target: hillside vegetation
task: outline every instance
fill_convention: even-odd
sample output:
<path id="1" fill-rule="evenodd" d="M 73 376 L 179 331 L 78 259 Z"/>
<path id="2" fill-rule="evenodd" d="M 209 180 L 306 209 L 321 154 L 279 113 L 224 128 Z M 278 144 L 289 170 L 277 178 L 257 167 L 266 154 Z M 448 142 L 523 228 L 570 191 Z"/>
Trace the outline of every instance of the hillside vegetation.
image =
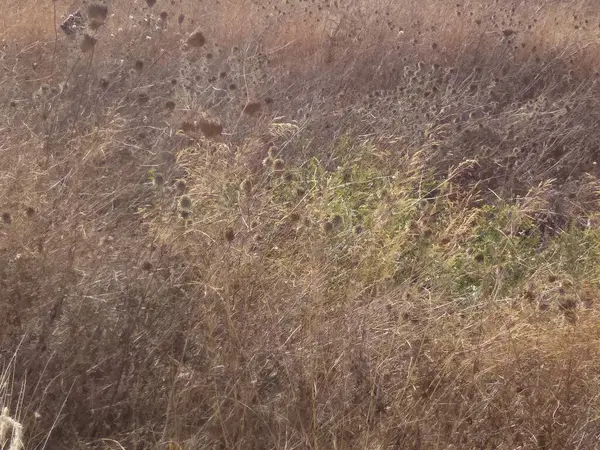
<path id="1" fill-rule="evenodd" d="M 105 2 L 5 0 L 0 30 L 0 448 L 23 449 L 594 449 L 600 440 L 600 127 L 600 12 L 594 1 L 280 0 L 141 0 Z M 79 9 L 80 19 L 62 22 Z"/>

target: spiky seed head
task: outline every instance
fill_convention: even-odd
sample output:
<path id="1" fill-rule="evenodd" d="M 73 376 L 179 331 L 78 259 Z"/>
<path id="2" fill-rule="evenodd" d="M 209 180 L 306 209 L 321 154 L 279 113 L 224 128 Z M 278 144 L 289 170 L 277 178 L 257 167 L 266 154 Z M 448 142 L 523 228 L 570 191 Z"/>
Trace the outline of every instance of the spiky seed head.
<path id="1" fill-rule="evenodd" d="M 137 98 L 136 100 L 138 104 L 143 105 L 147 103 L 150 99 L 150 97 L 145 93 L 140 93 Z"/>
<path id="2" fill-rule="evenodd" d="M 257 102 L 251 102 L 247 104 L 246 105 L 243 110 L 244 113 L 251 116 L 256 114 L 260 111 L 261 107 L 261 104 Z"/>
<path id="3" fill-rule="evenodd" d="M 294 212 L 290 214 L 290 220 L 293 222 L 298 222 L 300 219 L 300 215 L 296 212 Z"/>
<path id="4" fill-rule="evenodd" d="M 273 161 L 273 170 L 277 172 L 280 172 L 284 170 L 285 164 L 284 160 L 280 158 L 278 158 Z"/>
<path id="5" fill-rule="evenodd" d="M 173 111 L 175 108 L 175 102 L 171 100 L 170 100 L 165 103 L 166 110 Z"/>
<path id="6" fill-rule="evenodd" d="M 156 4 L 156 0 L 146 0 L 146 4 L 151 8 Z"/>
<path id="7" fill-rule="evenodd" d="M 177 181 L 175 186 L 178 192 L 182 193 L 186 190 L 187 184 L 185 180 L 181 179 Z"/>
<path id="8" fill-rule="evenodd" d="M 577 301 L 575 298 L 568 296 L 564 296 L 559 299 L 559 307 L 562 311 L 566 311 L 573 310 L 577 307 Z"/>
<path id="9" fill-rule="evenodd" d="M 188 121 L 185 121 L 181 124 L 180 129 L 185 133 L 189 133 L 195 130 L 196 129 L 196 125 L 192 122 Z"/>
<path id="10" fill-rule="evenodd" d="M 206 41 L 204 36 L 200 30 L 201 29 L 196 29 L 195 31 L 190 34 L 187 40 L 187 44 L 192 47 L 202 47 L 205 43 Z"/>
<path id="11" fill-rule="evenodd" d="M 246 193 L 246 194 L 250 194 L 252 189 L 252 182 L 249 180 L 251 179 L 245 178 L 240 185 L 240 189 Z"/>
<path id="12" fill-rule="evenodd" d="M 90 20 L 88 25 L 90 29 L 94 31 L 98 30 L 101 26 L 103 26 L 105 22 L 95 19 L 90 19 Z"/>
<path id="13" fill-rule="evenodd" d="M 4 224 L 11 224 L 12 222 L 12 217 L 10 213 L 8 212 L 3 212 L 2 215 L 2 220 Z"/>
<path id="14" fill-rule="evenodd" d="M 33 207 L 29 206 L 25 209 L 25 212 L 26 216 L 31 218 L 32 217 L 35 215 L 35 209 Z"/>
<path id="15" fill-rule="evenodd" d="M 159 173 L 156 173 L 154 176 L 153 181 L 155 185 L 159 187 L 164 185 L 165 184 L 165 180 L 163 175 Z"/>
<path id="16" fill-rule="evenodd" d="M 162 11 L 160 14 L 160 16 L 161 20 L 165 21 L 168 17 L 168 12 L 166 11 Z"/>
<path id="17" fill-rule="evenodd" d="M 181 197 L 179 203 L 181 208 L 184 209 L 190 209 L 192 206 L 192 201 L 190 197 L 186 195 L 185 195 Z"/>
<path id="18" fill-rule="evenodd" d="M 94 3 L 89 5 L 87 11 L 89 19 L 95 20 L 101 22 L 105 22 L 108 17 L 108 6 L 98 3 Z"/>
<path id="19" fill-rule="evenodd" d="M 223 125 L 219 124 L 220 123 L 213 122 L 206 120 L 199 120 L 198 126 L 206 138 L 213 138 L 221 135 L 223 131 Z"/>
<path id="20" fill-rule="evenodd" d="M 184 210 L 180 210 L 180 215 L 182 218 L 187 220 L 190 217 L 191 213 L 192 212 L 186 209 L 182 209 Z"/>
<path id="21" fill-rule="evenodd" d="M 333 229 L 333 223 L 330 221 L 325 221 L 323 224 L 323 230 L 327 233 L 331 232 Z"/>
<path id="22" fill-rule="evenodd" d="M 141 266 L 142 270 L 147 271 L 147 272 L 151 271 L 153 267 L 151 262 L 147 261 L 144 261 Z"/>
<path id="23" fill-rule="evenodd" d="M 93 37 L 86 33 L 84 36 L 82 41 L 80 45 L 80 48 L 83 53 L 86 53 L 94 49 L 95 46 L 97 42 L 97 40 Z"/>
<path id="24" fill-rule="evenodd" d="M 235 236 L 234 230 L 230 227 L 228 227 L 225 231 L 224 235 L 227 242 L 231 243 L 234 240 Z"/>
<path id="25" fill-rule="evenodd" d="M 336 214 L 332 219 L 332 223 L 335 227 L 339 227 L 342 223 L 342 218 L 341 216 Z"/>
<path id="26" fill-rule="evenodd" d="M 184 14 L 180 14 L 178 17 L 178 23 L 180 26 L 183 22 L 185 18 L 185 15 Z"/>
<path id="27" fill-rule="evenodd" d="M 140 60 L 137 60 L 135 63 L 134 67 L 135 69 L 138 73 L 143 71 L 144 67 L 144 62 Z"/>

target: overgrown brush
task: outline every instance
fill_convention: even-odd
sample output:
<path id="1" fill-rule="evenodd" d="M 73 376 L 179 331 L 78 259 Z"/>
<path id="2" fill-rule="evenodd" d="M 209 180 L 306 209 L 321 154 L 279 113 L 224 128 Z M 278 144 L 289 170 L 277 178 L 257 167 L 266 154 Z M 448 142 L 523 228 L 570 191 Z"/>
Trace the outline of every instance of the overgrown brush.
<path id="1" fill-rule="evenodd" d="M 493 6 L 469 2 L 289 1 L 172 3 L 150 0 L 129 5 L 10 2 L 1 23 L 0 137 L 0 338 L 3 366 L 0 378 L 0 444 L 12 448 L 337 448 L 595 448 L 600 432 L 598 394 L 600 250 L 598 227 L 598 150 L 600 142 L 596 52 L 600 19 L 591 2 L 495 2 Z"/>

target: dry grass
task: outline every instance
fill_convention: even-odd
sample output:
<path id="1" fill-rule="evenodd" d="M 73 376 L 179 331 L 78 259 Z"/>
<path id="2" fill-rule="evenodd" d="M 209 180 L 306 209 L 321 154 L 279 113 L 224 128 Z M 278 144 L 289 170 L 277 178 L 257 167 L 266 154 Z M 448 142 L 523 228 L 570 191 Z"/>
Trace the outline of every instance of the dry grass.
<path id="1" fill-rule="evenodd" d="M 9 1 L 0 22 L 0 362 L 0 445 L 7 445 L 8 425 L 21 433 L 25 448 L 178 449 L 596 448 L 600 433 L 599 309 L 600 265 L 598 88 L 600 20 L 592 2 L 468 2 L 351 0 L 260 2 L 110 2 L 107 6 L 60 2 Z M 65 17 L 78 8 L 93 21 L 69 37 L 58 28 Z"/>

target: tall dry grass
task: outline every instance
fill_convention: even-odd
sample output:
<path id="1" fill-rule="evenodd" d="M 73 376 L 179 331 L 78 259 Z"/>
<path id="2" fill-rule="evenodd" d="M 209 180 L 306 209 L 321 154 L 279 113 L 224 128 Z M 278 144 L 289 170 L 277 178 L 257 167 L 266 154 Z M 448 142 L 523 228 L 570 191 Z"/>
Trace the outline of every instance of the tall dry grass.
<path id="1" fill-rule="evenodd" d="M 600 20 L 592 2 L 392 2 L 375 1 L 168 3 L 159 1 L 108 4 L 108 15 L 67 37 L 58 26 L 77 7 L 88 17 L 87 6 L 73 2 L 9 2 L 0 21 L 0 156 L 0 349 L 0 392 L 1 422 L 23 430 L 24 448 L 548 448 L 596 448 L 598 439 L 598 296 L 600 251 L 598 208 L 597 51 Z"/>

